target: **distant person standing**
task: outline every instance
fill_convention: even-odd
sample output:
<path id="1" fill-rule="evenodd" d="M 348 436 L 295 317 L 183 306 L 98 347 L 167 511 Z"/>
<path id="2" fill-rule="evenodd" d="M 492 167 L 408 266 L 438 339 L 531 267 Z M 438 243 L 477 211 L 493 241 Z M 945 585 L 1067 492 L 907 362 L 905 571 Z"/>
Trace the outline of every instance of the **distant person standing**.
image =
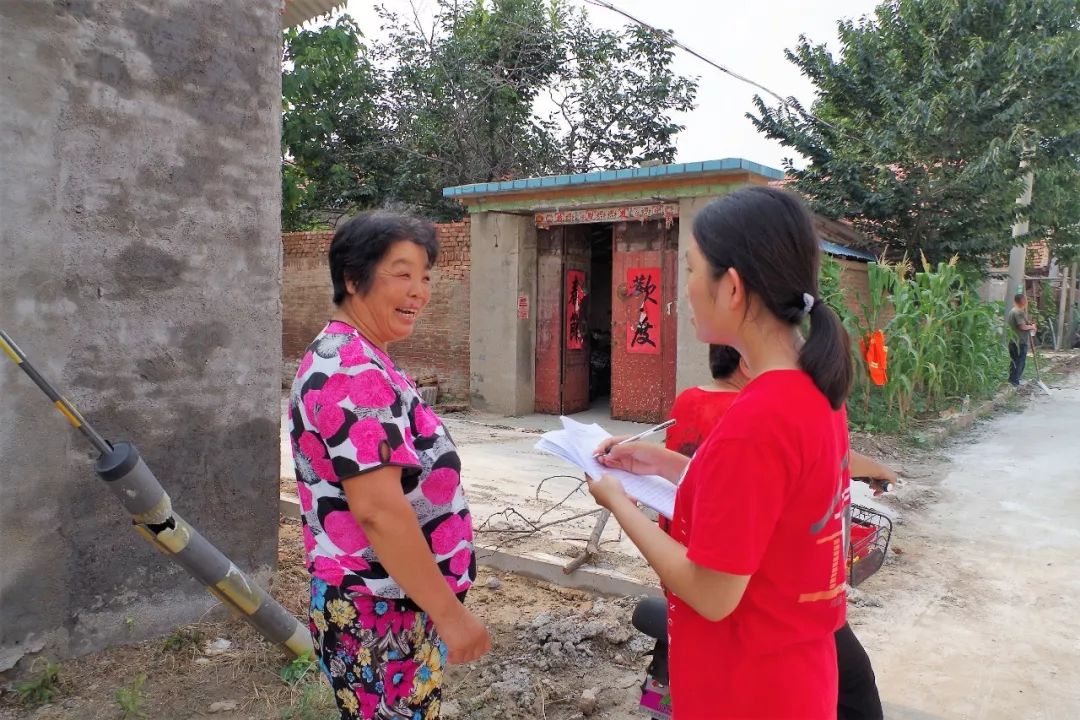
<path id="1" fill-rule="evenodd" d="M 1017 336 L 1009 341 L 1009 350 L 1011 360 L 1009 382 L 1014 386 L 1019 386 L 1025 367 L 1029 341 L 1036 327 L 1031 321 L 1027 313 L 1027 297 L 1022 293 L 1017 293 L 1014 297 L 1014 306 L 1007 315 L 1007 324 Z"/>

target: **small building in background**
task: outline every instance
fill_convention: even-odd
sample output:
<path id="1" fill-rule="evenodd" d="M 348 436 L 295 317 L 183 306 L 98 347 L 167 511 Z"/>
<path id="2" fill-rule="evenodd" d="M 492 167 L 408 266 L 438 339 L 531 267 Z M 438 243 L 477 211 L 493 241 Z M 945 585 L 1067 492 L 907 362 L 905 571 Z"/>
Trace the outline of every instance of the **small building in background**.
<path id="1" fill-rule="evenodd" d="M 693 217 L 711 200 L 742 187 L 767 184 L 783 179 L 783 172 L 738 158 L 447 187 L 443 195 L 460 201 L 469 209 L 472 283 L 469 295 L 469 403 L 475 408 L 512 416 L 537 412 L 567 414 L 599 406 L 608 407 L 612 418 L 653 423 L 666 416 L 678 390 L 709 381 L 706 347 L 696 339 L 683 289 L 686 282 L 685 254 L 691 243 Z M 840 260 L 850 302 L 857 307 L 867 287 L 865 264 L 876 257 L 862 248 L 858 234 L 846 225 L 814 216 L 824 251 Z"/>
<path id="2" fill-rule="evenodd" d="M 613 418 L 649 422 L 665 416 L 678 389 L 708 382 L 707 348 L 696 340 L 681 288 L 685 283 L 685 260 L 694 215 L 711 200 L 740 187 L 776 183 L 783 173 L 745 160 L 731 159 L 571 175 L 533 178 L 448 188 L 443 193 L 464 203 L 470 214 L 464 221 L 437 225 L 441 253 L 433 273 L 432 300 L 411 337 L 390 347 L 395 360 L 447 408 L 471 408 L 510 416 L 534 413 L 572 413 L 591 408 L 607 409 Z M 287 388 L 305 349 L 332 313 L 327 254 L 333 231 L 283 234 L 283 385 Z M 816 215 L 812 217 L 824 252 L 838 261 L 846 301 L 857 312 L 868 297 L 867 263 L 876 258 L 875 246 L 846 224 Z"/>

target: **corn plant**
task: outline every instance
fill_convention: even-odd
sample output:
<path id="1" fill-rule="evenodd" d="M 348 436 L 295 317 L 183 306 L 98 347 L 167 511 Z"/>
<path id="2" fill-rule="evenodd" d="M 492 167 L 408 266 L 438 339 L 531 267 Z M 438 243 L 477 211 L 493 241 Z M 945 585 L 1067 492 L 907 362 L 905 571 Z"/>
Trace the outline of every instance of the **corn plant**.
<path id="1" fill-rule="evenodd" d="M 838 313 L 852 337 L 856 379 L 849 408 L 854 425 L 875 430 L 900 430 L 919 414 L 989 394 L 1002 383 L 1008 364 L 1001 320 L 1001 303 L 982 303 L 957 267 L 956 259 L 933 267 L 922 257 L 919 270 L 906 260 L 891 264 L 884 261 L 868 265 L 869 294 L 856 313 L 847 306 L 839 282 L 839 266 L 832 262 L 822 263 L 822 296 Z M 883 329 L 889 350 L 887 383 L 880 388 L 871 384 L 857 342 L 876 329 Z"/>

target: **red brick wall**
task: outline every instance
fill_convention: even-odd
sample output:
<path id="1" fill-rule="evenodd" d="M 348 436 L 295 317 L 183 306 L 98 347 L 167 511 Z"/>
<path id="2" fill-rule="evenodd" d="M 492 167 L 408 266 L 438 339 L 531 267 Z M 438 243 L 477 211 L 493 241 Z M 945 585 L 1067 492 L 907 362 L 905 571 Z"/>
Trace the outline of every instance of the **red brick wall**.
<path id="1" fill-rule="evenodd" d="M 437 229 L 440 246 L 439 256 L 432 278 L 432 299 L 410 339 L 391 346 L 392 356 L 415 378 L 420 379 L 432 373 L 438 381 L 440 402 L 452 400 L 466 402 L 469 396 L 470 350 L 470 222 L 439 224 Z"/>
<path id="2" fill-rule="evenodd" d="M 840 286 L 844 293 L 845 302 L 850 310 L 857 315 L 862 315 L 862 306 L 869 303 L 869 280 L 867 263 L 847 260 L 838 258 L 837 260 L 841 268 L 840 279 Z"/>
<path id="3" fill-rule="evenodd" d="M 470 347 L 469 334 L 470 223 L 464 222 L 436 225 L 441 252 L 433 274 L 432 300 L 409 340 L 390 346 L 391 354 L 403 369 L 415 378 L 422 379 L 433 376 L 438 381 L 440 401 L 466 400 L 469 392 Z M 284 372 L 283 384 L 289 385 L 304 350 L 325 323 L 332 311 L 332 292 L 326 255 L 333 232 L 319 232 L 288 233 L 282 234 L 283 254 L 282 329 Z"/>

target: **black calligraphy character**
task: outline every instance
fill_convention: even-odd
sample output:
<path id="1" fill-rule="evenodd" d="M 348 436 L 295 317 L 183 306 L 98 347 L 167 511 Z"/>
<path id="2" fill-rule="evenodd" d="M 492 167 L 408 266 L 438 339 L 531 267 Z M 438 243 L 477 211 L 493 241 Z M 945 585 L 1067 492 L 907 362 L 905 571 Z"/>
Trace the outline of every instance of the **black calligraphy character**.
<path id="1" fill-rule="evenodd" d="M 643 303 L 650 302 L 654 304 L 659 304 L 653 296 L 657 288 L 652 279 L 652 274 L 642 274 L 635 276 L 633 283 L 633 295 L 640 295 L 644 296 Z"/>
<path id="2" fill-rule="evenodd" d="M 656 344 L 652 338 L 650 332 L 655 326 L 649 322 L 647 314 L 642 307 L 638 320 L 634 327 L 634 335 L 631 341 L 631 346 L 644 345 L 649 345 L 656 348 Z"/>
<path id="3" fill-rule="evenodd" d="M 574 276 L 572 283 L 570 294 L 570 305 L 576 309 L 579 309 L 581 303 L 584 298 L 584 292 L 580 285 L 580 282 L 578 278 Z"/>

